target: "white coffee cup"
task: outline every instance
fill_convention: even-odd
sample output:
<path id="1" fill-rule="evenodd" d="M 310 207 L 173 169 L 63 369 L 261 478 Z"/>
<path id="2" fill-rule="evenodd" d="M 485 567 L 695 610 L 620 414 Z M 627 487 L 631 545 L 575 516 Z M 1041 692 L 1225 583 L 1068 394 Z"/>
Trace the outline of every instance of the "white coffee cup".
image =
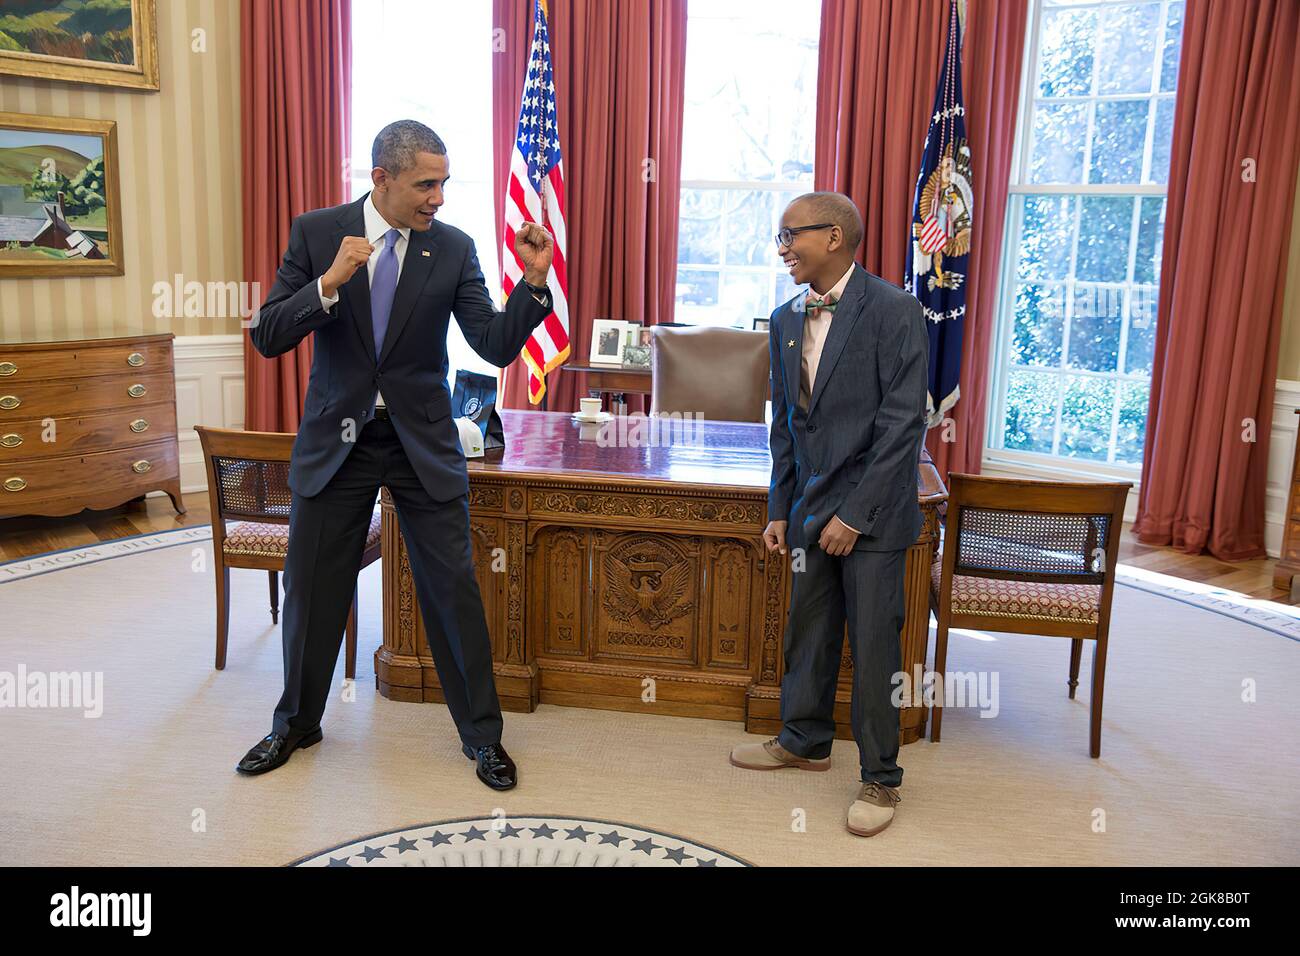
<path id="1" fill-rule="evenodd" d="M 588 418 L 595 418 L 599 416 L 601 409 L 601 398 L 580 398 L 580 411 L 581 417 Z"/>

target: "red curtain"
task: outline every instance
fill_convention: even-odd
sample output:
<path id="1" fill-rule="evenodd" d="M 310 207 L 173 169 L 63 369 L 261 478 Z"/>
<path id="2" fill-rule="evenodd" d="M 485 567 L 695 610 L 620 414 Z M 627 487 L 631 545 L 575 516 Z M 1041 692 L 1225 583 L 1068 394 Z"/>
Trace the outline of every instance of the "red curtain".
<path id="1" fill-rule="evenodd" d="M 586 364 L 593 318 L 627 319 L 649 325 L 671 320 L 674 305 L 684 89 L 687 0 L 549 0 L 548 14 L 567 199 L 568 258 L 571 364 Z M 506 46 L 493 60 L 493 120 L 497 242 L 502 242 L 505 190 L 532 30 L 532 3 L 521 0 L 493 0 L 494 24 Z M 579 377 L 558 368 L 547 377 L 546 407 L 550 410 L 575 410 L 583 389 Z M 518 359 L 504 372 L 503 407 L 528 409 L 526 367 Z"/>
<path id="2" fill-rule="evenodd" d="M 1300 147 L 1300 7 L 1296 0 L 1187 0 L 1176 103 L 1153 370 L 1136 532 L 1142 541 L 1196 553 L 1206 549 L 1222 560 L 1265 557 L 1263 536 L 1266 471 L 1289 239 Z"/>
<path id="3" fill-rule="evenodd" d="M 245 281 L 260 284 L 262 297 L 270 290 L 288 239 L 292 219 L 303 212 L 343 203 L 347 194 L 351 90 L 351 0 L 243 0 L 241 10 L 241 64 L 243 183 L 243 269 Z M 310 336 L 294 350 L 272 359 L 263 358 L 245 338 L 245 428 L 249 430 L 295 432 L 299 423 L 311 366 L 312 344 Z"/>
<path id="4" fill-rule="evenodd" d="M 858 259 L 868 270 L 900 286 L 910 246 L 913 193 L 946 39 L 948 0 L 899 0 L 865 3 L 858 0 L 823 0 L 817 105 L 814 188 L 842 191 L 859 205 L 867 229 Z M 989 355 L 996 319 L 995 304 L 1028 14 L 1024 0 L 971 0 L 964 26 L 963 69 L 967 132 L 972 150 L 975 200 L 960 383 L 961 397 L 949 414 L 956 427 L 938 426 L 927 435 L 927 445 L 943 477 L 950 471 L 978 473 L 984 444 Z M 956 440 L 943 441 L 945 430 Z"/>

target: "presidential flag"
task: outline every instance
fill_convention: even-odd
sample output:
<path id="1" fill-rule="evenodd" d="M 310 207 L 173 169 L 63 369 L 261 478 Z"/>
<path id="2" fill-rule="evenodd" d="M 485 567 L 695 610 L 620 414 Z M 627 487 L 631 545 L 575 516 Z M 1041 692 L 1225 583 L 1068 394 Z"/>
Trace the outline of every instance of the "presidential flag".
<path id="1" fill-rule="evenodd" d="M 545 2 L 535 0 L 533 37 L 521 102 L 517 134 L 513 146 L 505 203 L 505 223 L 502 255 L 503 285 L 507 297 L 524 275 L 524 267 L 515 250 L 515 233 L 525 221 L 540 224 L 550 232 L 554 241 L 554 257 L 548 280 L 554 309 L 532 333 L 520 356 L 529 368 L 528 392 L 530 404 L 539 404 L 546 392 L 545 375 L 568 359 L 570 349 L 566 257 L 565 190 L 558 130 L 554 82 Z"/>
<path id="2" fill-rule="evenodd" d="M 959 398 L 959 378 L 966 307 L 966 284 L 971 238 L 973 199 L 971 183 L 971 154 L 966 136 L 961 75 L 961 25 L 956 2 L 950 4 L 947 42 L 914 195 L 910 257 L 904 268 L 905 286 L 922 304 L 929 331 L 929 393 L 927 401 L 928 426 L 935 427 Z"/>

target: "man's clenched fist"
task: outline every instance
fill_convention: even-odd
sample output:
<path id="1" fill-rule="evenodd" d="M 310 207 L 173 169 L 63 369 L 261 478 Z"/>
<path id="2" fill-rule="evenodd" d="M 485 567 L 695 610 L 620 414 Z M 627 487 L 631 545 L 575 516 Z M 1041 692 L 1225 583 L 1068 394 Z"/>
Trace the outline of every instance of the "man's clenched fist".
<path id="1" fill-rule="evenodd" d="M 358 269 L 365 266 L 374 250 L 373 246 L 363 237 L 355 236 L 345 236 L 333 263 L 321 280 L 321 290 L 327 298 L 332 298 L 338 289 L 349 280 Z"/>
<path id="2" fill-rule="evenodd" d="M 524 222 L 516 233 L 515 242 L 515 250 L 524 266 L 524 280 L 532 286 L 546 286 L 554 252 L 554 244 L 550 233 L 540 225 L 530 222 Z"/>

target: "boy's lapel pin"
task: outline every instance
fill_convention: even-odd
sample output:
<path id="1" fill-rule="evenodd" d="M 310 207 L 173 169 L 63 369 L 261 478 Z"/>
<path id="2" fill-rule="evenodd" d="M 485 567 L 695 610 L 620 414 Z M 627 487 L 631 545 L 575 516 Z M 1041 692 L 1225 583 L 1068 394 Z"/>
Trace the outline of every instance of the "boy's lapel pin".
<path id="1" fill-rule="evenodd" d="M 788 349 L 789 348 L 793 348 L 795 344 L 795 340 L 794 339 L 790 339 L 787 344 Z"/>

